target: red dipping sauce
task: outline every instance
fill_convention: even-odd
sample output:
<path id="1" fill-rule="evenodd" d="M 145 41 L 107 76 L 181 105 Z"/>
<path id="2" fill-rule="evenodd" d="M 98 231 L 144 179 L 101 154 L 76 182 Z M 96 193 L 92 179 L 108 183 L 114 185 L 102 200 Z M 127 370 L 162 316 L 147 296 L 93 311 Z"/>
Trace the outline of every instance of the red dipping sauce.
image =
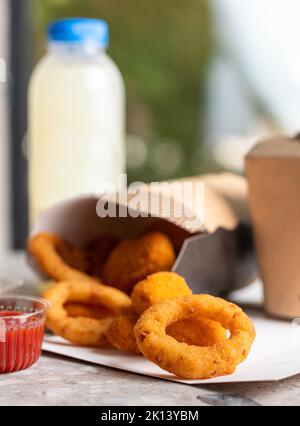
<path id="1" fill-rule="evenodd" d="M 46 315 L 48 304 L 41 299 L 22 297 L 6 296 L 8 297 L 0 297 L 0 374 L 9 373 L 25 369 L 36 363 L 40 357 L 42 349 L 42 345 L 44 336 Z"/>
<path id="2" fill-rule="evenodd" d="M 23 312 L 9 311 L 0 311 L 0 318 L 2 317 L 6 317 L 19 316 L 23 314 Z"/>

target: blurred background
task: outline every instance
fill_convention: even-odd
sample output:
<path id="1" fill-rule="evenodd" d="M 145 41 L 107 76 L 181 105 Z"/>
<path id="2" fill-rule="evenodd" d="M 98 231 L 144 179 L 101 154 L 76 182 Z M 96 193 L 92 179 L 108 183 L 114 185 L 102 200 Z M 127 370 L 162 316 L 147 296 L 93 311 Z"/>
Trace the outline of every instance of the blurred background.
<path id="1" fill-rule="evenodd" d="M 300 5 L 297 0 L 150 0 L 24 0 L 0 0 L 0 215 L 0 250 L 24 248 L 28 229 L 27 160 L 26 138 L 27 124 L 27 83 L 33 68 L 45 51 L 45 30 L 50 21 L 63 17 L 76 16 L 103 18 L 109 22 L 111 34 L 110 55 L 118 65 L 125 80 L 127 95 L 127 152 L 129 181 L 142 181 L 163 180 L 221 170 L 228 170 L 243 173 L 243 156 L 260 137 L 279 132 L 294 133 L 299 131 L 300 115 L 300 60 L 298 50 Z"/>

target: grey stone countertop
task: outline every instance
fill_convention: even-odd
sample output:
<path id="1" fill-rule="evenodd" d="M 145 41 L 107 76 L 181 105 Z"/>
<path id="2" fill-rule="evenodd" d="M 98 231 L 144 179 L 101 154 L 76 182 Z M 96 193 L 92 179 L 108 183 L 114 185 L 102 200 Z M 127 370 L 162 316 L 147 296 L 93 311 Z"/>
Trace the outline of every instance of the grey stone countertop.
<path id="1" fill-rule="evenodd" d="M 128 406 L 132 405 L 167 406 L 171 405 L 178 406 L 275 406 L 291 406 L 300 404 L 300 376 L 277 383 L 267 383 L 194 386 L 184 385 L 145 377 L 108 368 L 92 365 L 44 353 L 38 364 L 27 370 L 12 374 L 0 376 L 0 406 L 17 405 L 81 406 L 86 405 L 100 406 L 115 405 Z M 26 280 L 27 288 L 34 278 L 27 266 L 23 254 L 12 254 L 0 257 L 0 276 L 5 277 L 18 276 Z"/>

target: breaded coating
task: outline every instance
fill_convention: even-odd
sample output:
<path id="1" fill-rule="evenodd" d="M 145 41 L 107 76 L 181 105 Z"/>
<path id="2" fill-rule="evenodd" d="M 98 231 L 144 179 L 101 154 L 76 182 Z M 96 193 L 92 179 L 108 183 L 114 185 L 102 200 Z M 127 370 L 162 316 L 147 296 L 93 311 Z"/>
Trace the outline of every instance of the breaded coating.
<path id="1" fill-rule="evenodd" d="M 166 334 L 172 337 L 181 343 L 185 343 L 189 345 L 193 345 L 203 347 L 207 347 L 212 346 L 227 339 L 227 332 L 220 323 L 208 319 L 202 318 L 194 318 L 184 320 L 170 325 L 166 330 Z"/>
<path id="2" fill-rule="evenodd" d="M 107 329 L 115 316 L 127 313 L 131 306 L 131 301 L 129 297 L 119 290 L 114 288 L 105 286 L 91 281 L 73 281 L 69 282 L 62 282 L 52 285 L 44 294 L 44 298 L 51 303 L 48 311 L 46 324 L 47 328 L 57 335 L 62 337 L 77 345 L 93 347 L 105 347 L 109 346 L 106 336 Z M 65 308 L 66 303 L 82 303 L 98 305 L 107 309 L 111 312 L 111 316 L 99 320 L 92 318 L 80 317 L 74 318 L 69 316 Z"/>
<path id="3" fill-rule="evenodd" d="M 166 300 L 151 307 L 139 319 L 135 327 L 135 334 L 139 348 L 145 357 L 163 369 L 179 377 L 187 379 L 207 379 L 232 374 L 238 365 L 248 357 L 256 336 L 255 328 L 252 322 L 244 312 L 237 306 L 222 299 L 206 295 L 196 295 L 189 297 Z M 229 330 L 231 336 L 225 340 L 208 347 L 202 347 L 179 342 L 166 333 L 166 329 L 171 325 L 180 321 L 187 320 L 195 317 L 208 319 L 219 322 L 225 330 Z"/>
<path id="4" fill-rule="evenodd" d="M 167 328 L 167 334 L 174 338 L 179 342 L 197 346 L 211 346 L 222 341 L 226 340 L 227 336 L 226 330 L 218 323 L 207 319 L 200 318 L 198 319 L 184 320 L 172 325 Z M 139 317 L 136 314 L 120 315 L 114 319 L 107 330 L 107 339 L 112 346 L 122 352 L 141 354 L 141 352 L 137 344 L 134 332 L 134 328 Z"/>
<path id="5" fill-rule="evenodd" d="M 149 276 L 144 280 L 138 283 L 134 288 L 132 295 L 132 305 L 135 312 L 139 315 L 143 314 L 143 312 L 156 303 L 169 299 L 179 297 L 190 296 L 192 295 L 192 291 L 187 284 L 184 278 L 175 273 L 169 272 L 160 272 Z"/>
<path id="6" fill-rule="evenodd" d="M 116 317 L 112 322 L 109 327 L 107 331 L 107 338 L 109 342 L 112 346 L 120 351 L 125 352 L 140 354 L 141 353 L 137 345 L 136 339 L 134 333 L 134 327 L 138 319 L 138 316 L 134 314 L 129 314 Z"/>
<path id="7" fill-rule="evenodd" d="M 162 272 L 150 276 L 145 280 L 136 285 L 132 294 L 132 307 L 136 314 L 140 316 L 144 312 L 153 305 L 162 301 L 178 297 L 191 296 L 192 292 L 183 278 L 175 273 L 167 272 Z M 173 337 L 177 341 L 198 346 L 210 346 L 221 341 L 226 339 L 227 335 L 226 331 L 219 323 L 206 319 L 198 318 L 185 320 L 169 326 L 167 330 L 167 334 Z M 118 323 L 119 329 L 119 334 L 126 337 L 130 342 L 135 342 L 133 329 L 134 325 L 134 321 L 127 321 L 124 328 L 122 322 Z M 118 346 L 124 348 L 123 338 Z M 136 343 L 129 345 L 135 348 L 134 352 L 138 352 L 135 347 Z M 117 327 L 115 327 L 115 339 L 117 339 Z M 127 333 L 122 332 L 123 327 Z M 113 340 L 109 339 L 112 344 Z"/>
<path id="8" fill-rule="evenodd" d="M 170 271 L 172 268 L 176 259 L 175 251 L 168 237 L 158 232 L 152 232 L 137 240 L 127 240 L 122 242 L 113 250 L 106 263 L 104 268 L 103 275 L 104 282 L 111 286 L 117 287 L 127 293 L 130 294 L 135 284 L 144 279 L 149 275 L 157 272 Z"/>
<path id="9" fill-rule="evenodd" d="M 90 304 L 78 303 L 68 303 L 64 305 L 64 308 L 69 316 L 75 318 L 79 317 L 83 317 L 97 319 L 102 319 L 112 315 L 112 312 L 108 309 L 102 306 Z"/>
<path id="10" fill-rule="evenodd" d="M 49 277 L 57 281 L 73 280 L 78 281 L 93 280 L 85 273 L 87 266 L 85 256 L 83 252 L 79 249 L 66 242 L 56 235 L 47 233 L 41 233 L 30 239 L 28 245 L 28 251 L 33 256 L 41 270 Z"/>

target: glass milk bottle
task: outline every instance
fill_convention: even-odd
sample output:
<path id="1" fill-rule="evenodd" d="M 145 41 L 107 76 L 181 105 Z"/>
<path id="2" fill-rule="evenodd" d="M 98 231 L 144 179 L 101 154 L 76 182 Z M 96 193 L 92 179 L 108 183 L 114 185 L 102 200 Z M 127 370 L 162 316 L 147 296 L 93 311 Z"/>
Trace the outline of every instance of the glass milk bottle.
<path id="1" fill-rule="evenodd" d="M 125 172 L 125 92 L 122 77 L 116 65 L 106 53 L 109 36 L 108 25 L 104 20 L 83 19 L 67 19 L 53 23 L 48 29 L 48 52 L 36 67 L 29 86 L 29 190 L 31 223 L 35 221 L 39 214 L 56 203 L 75 196 L 86 194 L 97 194 L 105 188 L 110 189 L 118 183 L 119 175 Z"/>

